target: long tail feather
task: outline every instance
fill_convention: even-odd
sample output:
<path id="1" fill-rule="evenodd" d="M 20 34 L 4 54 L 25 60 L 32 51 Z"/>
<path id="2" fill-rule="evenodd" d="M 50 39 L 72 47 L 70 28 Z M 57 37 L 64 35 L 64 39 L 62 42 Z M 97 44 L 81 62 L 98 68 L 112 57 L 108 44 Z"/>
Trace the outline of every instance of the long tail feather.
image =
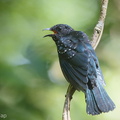
<path id="1" fill-rule="evenodd" d="M 95 87 L 92 89 L 87 89 L 86 92 L 86 98 L 87 108 L 86 110 L 88 114 L 96 115 L 101 113 L 103 112 L 107 112 L 112 111 L 115 107 L 115 105 L 111 99 L 106 92 L 102 85 L 98 82 L 97 85 L 97 87 Z"/>

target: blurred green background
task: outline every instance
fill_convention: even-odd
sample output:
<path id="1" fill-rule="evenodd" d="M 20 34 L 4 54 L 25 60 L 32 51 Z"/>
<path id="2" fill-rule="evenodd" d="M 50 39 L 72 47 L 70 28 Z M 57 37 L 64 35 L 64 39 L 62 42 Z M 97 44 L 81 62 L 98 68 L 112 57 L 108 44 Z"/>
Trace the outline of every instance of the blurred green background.
<path id="1" fill-rule="evenodd" d="M 60 69 L 55 45 L 51 38 L 44 38 L 42 37 L 50 32 L 43 32 L 42 29 L 50 27 L 56 24 L 62 23 L 67 24 L 71 26 L 76 30 L 80 30 L 86 32 L 89 36 L 90 40 L 91 39 L 94 27 L 97 22 L 99 16 L 101 0 L 45 0 L 0 0 L 0 119 L 13 120 L 61 120 L 63 106 L 65 93 L 68 85 L 63 76 Z M 118 0 L 110 0 L 108 10 L 105 26 L 104 32 L 100 43 L 96 50 L 104 76 L 107 85 L 105 88 L 110 96 L 116 104 L 116 108 L 114 111 L 96 116 L 87 115 L 85 111 L 86 107 L 85 103 L 84 94 L 81 92 L 76 92 L 73 99 L 71 103 L 71 116 L 72 120 L 120 120 L 120 64 L 120 1 Z"/>

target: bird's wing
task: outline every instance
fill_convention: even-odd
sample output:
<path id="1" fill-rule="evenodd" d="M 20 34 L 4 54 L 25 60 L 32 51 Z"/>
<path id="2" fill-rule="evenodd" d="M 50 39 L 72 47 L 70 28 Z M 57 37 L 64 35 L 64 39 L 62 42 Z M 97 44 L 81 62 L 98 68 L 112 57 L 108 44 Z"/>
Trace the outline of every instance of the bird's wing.
<path id="1" fill-rule="evenodd" d="M 85 90 L 87 86 L 88 82 L 90 82 L 91 86 L 94 86 L 96 80 L 99 78 L 103 85 L 104 83 L 104 81 L 103 76 L 100 69 L 97 57 L 96 57 L 95 53 L 90 44 L 86 45 L 86 48 L 84 44 L 83 46 L 80 44 L 79 43 L 78 48 L 76 48 L 77 52 L 74 57 L 68 60 L 61 58 L 59 59 L 60 61 L 61 68 L 65 77 L 66 77 L 67 81 L 71 83 L 77 90 L 81 90 L 81 89 Z M 84 50 L 82 47 L 85 47 Z M 81 46 L 82 49 L 80 49 Z"/>
<path id="2" fill-rule="evenodd" d="M 85 74 L 86 71 L 80 68 L 78 69 L 80 70 L 75 69 L 75 67 L 73 67 L 70 63 L 63 59 L 60 59 L 60 63 L 62 71 L 67 81 L 71 83 L 77 90 L 86 89 L 87 87 L 85 83 L 85 82 L 89 81 L 87 80 L 87 76 L 82 74 L 83 73 Z M 80 72 L 81 70 L 82 72 Z"/>

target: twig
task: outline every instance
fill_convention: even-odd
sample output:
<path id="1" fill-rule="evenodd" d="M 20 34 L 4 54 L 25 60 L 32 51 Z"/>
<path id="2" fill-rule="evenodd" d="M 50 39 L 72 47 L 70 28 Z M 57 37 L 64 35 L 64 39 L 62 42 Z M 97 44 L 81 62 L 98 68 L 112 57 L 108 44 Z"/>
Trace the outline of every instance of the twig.
<path id="1" fill-rule="evenodd" d="M 94 31 L 92 39 L 91 44 L 94 49 L 96 49 L 96 48 L 100 41 L 103 31 L 104 27 L 104 23 L 106 15 L 108 4 L 109 0 L 102 0 L 102 4 L 100 16 L 97 24 L 94 29 Z"/>
<path id="2" fill-rule="evenodd" d="M 101 8 L 100 17 L 97 24 L 96 25 L 94 29 L 94 31 L 92 39 L 91 44 L 94 49 L 96 49 L 96 48 L 100 41 L 103 31 L 104 27 L 104 23 L 106 15 L 108 4 L 109 0 L 102 0 L 102 4 Z M 62 120 L 71 120 L 70 115 L 70 102 L 75 91 L 76 91 L 70 84 L 69 86 L 66 94 L 66 98 L 64 104 L 63 112 L 62 116 Z"/>
<path id="3" fill-rule="evenodd" d="M 74 95 L 75 89 L 72 87 L 74 86 L 69 85 L 67 91 L 65 98 L 66 97 L 64 104 L 63 112 L 62 116 L 62 120 L 71 120 L 70 115 L 70 102 L 72 98 L 73 93 Z"/>

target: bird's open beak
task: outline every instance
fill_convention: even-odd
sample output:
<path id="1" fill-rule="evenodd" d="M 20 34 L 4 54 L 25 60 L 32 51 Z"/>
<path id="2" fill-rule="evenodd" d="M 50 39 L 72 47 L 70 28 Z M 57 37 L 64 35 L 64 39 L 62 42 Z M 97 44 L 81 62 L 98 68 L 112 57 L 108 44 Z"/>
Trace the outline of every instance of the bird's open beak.
<path id="1" fill-rule="evenodd" d="M 47 34 L 49 35 L 45 35 L 44 37 L 51 37 L 55 34 Z M 47 30 L 48 31 L 53 31 L 49 28 L 46 28 L 42 30 L 45 31 Z"/>
<path id="2" fill-rule="evenodd" d="M 44 28 L 46 29 L 43 29 L 43 31 L 47 30 L 50 31 L 52 29 L 48 28 Z"/>

